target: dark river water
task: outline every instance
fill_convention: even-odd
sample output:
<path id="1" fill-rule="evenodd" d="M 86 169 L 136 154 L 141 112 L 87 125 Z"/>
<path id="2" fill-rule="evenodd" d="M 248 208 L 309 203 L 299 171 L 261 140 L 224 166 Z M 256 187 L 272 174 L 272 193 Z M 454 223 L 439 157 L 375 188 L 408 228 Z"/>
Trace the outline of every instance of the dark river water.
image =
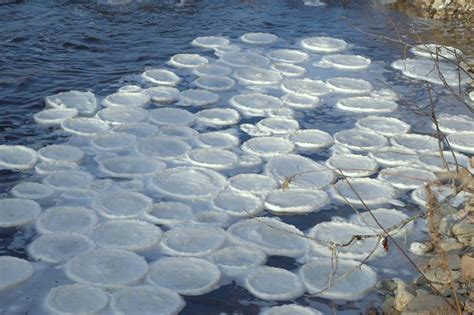
<path id="1" fill-rule="evenodd" d="M 399 13 L 370 5 L 370 1 L 341 1 L 325 0 L 327 7 L 306 7 L 301 0 L 219 0 L 190 0 L 178 5 L 172 1 L 150 1 L 120 5 L 106 5 L 91 1 L 59 1 L 37 0 L 0 5 L 0 143 L 25 145 L 37 149 L 49 143 L 61 142 L 64 136 L 54 128 L 36 125 L 31 117 L 44 107 L 43 97 L 67 90 L 90 90 L 101 97 L 110 94 L 126 83 L 135 81 L 135 77 L 148 67 L 160 67 L 173 55 L 180 52 L 200 52 L 189 44 L 196 36 L 223 35 L 235 39 L 244 33 L 253 31 L 273 33 L 288 43 L 297 44 L 301 38 L 315 35 L 341 38 L 352 44 L 351 52 L 369 57 L 374 64 L 381 64 L 380 75 L 395 88 L 400 87 L 412 102 L 427 96 L 417 84 L 411 85 L 388 69 L 390 63 L 404 55 L 403 46 L 373 34 L 393 37 L 397 36 L 392 19 L 396 22 L 402 37 L 409 41 L 410 24 L 418 22 Z M 187 305 L 182 314 L 258 314 L 261 302 L 240 287 L 229 285 L 203 296 L 185 298 Z M 333 308 L 342 314 L 355 314 L 363 312 L 371 305 L 380 305 L 382 298 L 374 292 L 363 301 L 332 306 L 327 300 L 301 296 L 298 303 L 311 305 L 326 313 L 331 313 Z M 27 231 L 10 231 L 0 231 L 0 252 L 25 258 L 24 246 L 33 235 Z M 0 170 L 0 193 L 6 193 L 16 183 L 29 176 L 28 172 L 20 174 Z M 271 258 L 268 265 L 296 269 L 296 263 L 291 259 Z M 319 220 L 328 220 L 332 214 L 318 213 Z M 298 217 L 287 221 L 305 220 Z M 20 237 L 12 238 L 12 233 L 17 233 Z M 425 123 L 420 122 L 421 130 Z M 17 241 L 23 238 L 25 243 Z"/>

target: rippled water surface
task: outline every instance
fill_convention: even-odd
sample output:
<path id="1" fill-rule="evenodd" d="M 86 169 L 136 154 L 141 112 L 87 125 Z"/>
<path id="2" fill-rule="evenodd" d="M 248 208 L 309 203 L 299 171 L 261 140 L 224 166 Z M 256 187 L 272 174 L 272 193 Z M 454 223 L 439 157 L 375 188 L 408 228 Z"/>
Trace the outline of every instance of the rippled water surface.
<path id="1" fill-rule="evenodd" d="M 45 96 L 68 90 L 90 90 L 100 97 L 110 94 L 126 83 L 136 83 L 145 68 L 162 66 L 173 55 L 180 52 L 203 52 L 189 43 L 198 36 L 223 35 L 235 40 L 244 33 L 254 31 L 275 33 L 289 47 L 296 47 L 303 37 L 320 35 L 343 39 L 351 45 L 350 52 L 371 58 L 374 67 L 362 76 L 381 89 L 387 85 L 403 94 L 409 102 L 427 105 L 427 95 L 421 83 L 414 83 L 390 68 L 390 63 L 404 55 L 403 47 L 394 42 L 368 33 L 394 37 L 398 35 L 388 17 L 394 18 L 399 25 L 402 37 L 409 31 L 412 20 L 400 14 L 372 7 L 365 1 L 352 1 L 348 4 L 328 0 L 325 7 L 308 7 L 300 0 L 220 1 L 215 0 L 187 1 L 182 4 L 159 0 L 121 5 L 106 5 L 83 1 L 23 1 L 19 3 L 0 5 L 0 143 L 21 144 L 37 149 L 49 143 L 61 142 L 66 136 L 55 128 L 36 125 L 31 117 L 43 108 Z M 229 285 L 206 295 L 186 298 L 187 306 L 182 314 L 258 314 L 261 305 L 276 305 L 259 301 L 242 288 Z M 372 305 L 380 305 L 381 297 L 374 292 L 361 302 L 332 304 L 326 300 L 310 297 L 301 297 L 297 302 L 311 305 L 329 314 L 334 307 L 340 314 L 358 314 Z M 332 133 L 353 125 L 354 117 L 346 116 L 324 115 L 326 110 L 305 116 L 303 126 L 318 128 Z M 0 253 L 26 257 L 24 247 L 35 234 L 30 231 L 0 231 Z M 347 207 L 334 208 L 317 214 L 284 218 L 285 222 L 297 225 L 303 230 L 334 215 L 346 216 L 352 211 Z M 415 117 L 409 109 L 403 107 L 398 116 L 412 123 L 416 132 L 431 132 L 429 120 Z M 16 183 L 30 175 L 0 171 L 0 193 L 6 193 Z M 276 257 L 270 259 L 268 264 L 291 270 L 298 267 L 292 259 Z M 465 109 L 451 106 L 455 102 L 440 91 L 437 100 L 452 113 L 464 113 Z M 392 252 L 390 258 L 401 266 L 406 265 L 398 255 Z M 400 276 L 412 274 L 410 268 L 404 267 Z M 181 88 L 185 89 L 189 82 L 185 80 Z M 25 296 L 26 300 L 40 297 Z M 315 158 L 324 158 L 324 154 Z"/>

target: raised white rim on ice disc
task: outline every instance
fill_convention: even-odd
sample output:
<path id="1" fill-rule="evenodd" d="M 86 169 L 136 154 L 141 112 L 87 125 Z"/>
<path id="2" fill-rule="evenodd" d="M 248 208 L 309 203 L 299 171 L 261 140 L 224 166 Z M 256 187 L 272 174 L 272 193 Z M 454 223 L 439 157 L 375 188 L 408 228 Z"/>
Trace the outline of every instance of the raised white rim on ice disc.
<path id="1" fill-rule="evenodd" d="M 447 140 L 451 146 L 453 148 L 460 151 L 465 153 L 474 154 L 474 132 L 461 132 L 463 133 L 458 133 L 450 135 L 448 135 Z"/>
<path id="2" fill-rule="evenodd" d="M 368 68 L 371 63 L 370 59 L 363 56 L 355 55 L 351 55 L 336 54 L 332 55 L 327 55 L 322 58 L 320 62 L 313 63 L 314 66 L 331 67 L 344 70 L 362 70 Z"/>
<path id="3" fill-rule="evenodd" d="M 281 86 L 282 90 L 288 93 L 292 93 L 300 95 L 311 96 L 319 96 L 327 94 L 331 92 L 331 89 L 327 85 L 327 84 L 320 80 L 316 80 L 305 78 L 303 79 L 287 79 L 283 82 Z"/>
<path id="4" fill-rule="evenodd" d="M 177 102 L 180 98 L 180 91 L 176 88 L 168 86 L 154 86 L 156 87 L 152 87 L 145 90 L 144 91 L 151 99 L 151 101 L 156 103 L 163 104 L 169 104 Z"/>
<path id="5" fill-rule="evenodd" d="M 336 107 L 342 110 L 359 113 L 386 113 L 395 111 L 398 107 L 398 104 L 393 101 L 375 98 L 367 96 L 357 96 L 343 99 L 337 102 Z"/>
<path id="6" fill-rule="evenodd" d="M 197 75 L 198 76 L 220 76 L 225 77 L 231 74 L 232 73 L 232 69 L 228 67 L 220 65 L 214 64 L 204 64 L 197 67 L 192 70 L 193 74 Z"/>
<path id="7" fill-rule="evenodd" d="M 224 189 L 216 195 L 213 201 L 213 205 L 219 210 L 231 216 L 242 217 L 246 217 L 255 215 L 263 210 L 263 200 L 259 198 L 248 192 L 242 191 L 238 191 L 231 189 Z"/>
<path id="8" fill-rule="evenodd" d="M 149 118 L 150 122 L 159 125 L 181 125 L 188 126 L 193 125 L 196 119 L 195 115 L 188 111 L 183 109 L 175 108 L 160 108 L 150 111 Z"/>
<path id="9" fill-rule="evenodd" d="M 369 116 L 360 119 L 356 122 L 356 126 L 363 129 L 372 131 L 380 134 L 387 137 L 392 137 L 401 134 L 408 133 L 412 127 L 410 125 L 398 119 L 392 117 L 374 116 Z"/>
<path id="10" fill-rule="evenodd" d="M 263 56 L 254 53 L 238 52 L 229 52 L 223 53 L 220 57 L 220 61 L 228 65 L 235 67 L 247 67 L 251 68 L 256 67 L 261 67 L 265 66 L 269 64 L 269 59 Z"/>
<path id="11" fill-rule="evenodd" d="M 83 171 L 63 171 L 50 174 L 43 181 L 43 183 L 53 188 L 61 191 L 72 190 L 81 190 L 89 188 L 92 183 L 94 179 L 94 176 L 87 172 Z"/>
<path id="12" fill-rule="evenodd" d="M 309 109 L 317 107 L 321 102 L 320 98 L 316 96 L 304 95 L 289 93 L 281 97 L 281 100 L 288 106 L 292 108 L 299 109 Z"/>
<path id="13" fill-rule="evenodd" d="M 245 246 L 232 245 L 218 250 L 210 255 L 209 258 L 213 263 L 217 264 L 223 273 L 232 277 L 238 277 L 246 273 L 251 269 L 266 263 L 267 257 L 264 252 L 256 248 Z"/>
<path id="14" fill-rule="evenodd" d="M 111 132 L 107 133 L 103 133 L 92 138 L 91 143 L 93 148 L 100 151 L 115 152 L 123 151 L 128 149 L 132 147 L 136 143 L 137 139 L 134 135 L 126 133 L 118 132 Z"/>
<path id="15" fill-rule="evenodd" d="M 79 113 L 77 109 L 73 108 L 54 108 L 50 109 L 46 109 L 39 112 L 35 114 L 33 118 L 36 123 L 41 124 L 60 124 L 65 120 L 69 118 L 76 117 Z"/>
<path id="16" fill-rule="evenodd" d="M 147 111 L 141 108 L 130 107 L 120 106 L 105 108 L 99 111 L 96 115 L 102 120 L 108 122 L 115 125 L 117 124 L 130 123 L 138 123 L 145 120 L 148 115 Z"/>
<path id="17" fill-rule="evenodd" d="M 77 109 L 80 114 L 89 115 L 94 114 L 97 110 L 97 101 L 95 96 L 92 92 L 86 91 L 78 91 L 70 90 L 72 91 L 63 92 L 53 95 L 45 97 L 45 102 L 47 106 L 55 108 L 73 108 Z"/>
<path id="18" fill-rule="evenodd" d="M 13 187 L 10 192 L 14 197 L 18 198 L 36 200 L 40 200 L 48 198 L 54 195 L 55 191 L 50 187 L 41 183 L 30 182 L 21 182 Z"/>
<path id="19" fill-rule="evenodd" d="M 46 308 L 55 314 L 95 314 L 105 309 L 109 302 L 109 296 L 101 289 L 85 284 L 69 284 L 52 288 L 46 299 Z"/>
<path id="20" fill-rule="evenodd" d="M 152 175 L 161 171 L 166 168 L 166 164 L 163 162 L 144 157 L 122 156 L 120 157 L 114 157 L 105 159 L 100 161 L 99 166 L 100 170 L 105 174 L 111 177 L 122 178 L 133 178 L 145 176 Z"/>
<path id="21" fill-rule="evenodd" d="M 65 269 L 66 276 L 72 280 L 82 283 L 90 284 L 94 286 L 109 289 L 117 289 L 140 281 L 148 273 L 148 265 L 144 258 L 132 252 L 123 250 L 113 249 L 102 249 L 89 251 L 78 256 L 68 262 Z"/>
<path id="22" fill-rule="evenodd" d="M 266 116 L 270 110 L 279 108 L 284 106 L 283 102 L 279 98 L 265 94 L 259 93 L 248 93 L 235 95 L 229 100 L 230 105 L 238 110 L 245 115 L 250 116 Z"/>
<path id="23" fill-rule="evenodd" d="M 388 203 L 396 197 L 397 192 L 393 186 L 385 182 L 379 180 L 368 178 L 351 178 L 349 179 L 340 179 L 335 185 L 335 198 L 345 203 L 349 203 L 356 206 L 362 206 L 363 204 L 359 198 L 360 197 L 367 206 Z M 350 185 L 346 182 L 349 181 Z"/>
<path id="24" fill-rule="evenodd" d="M 229 108 L 212 108 L 210 109 L 206 109 L 199 112 L 195 114 L 199 123 L 214 126 L 220 126 L 233 125 L 237 124 L 240 120 L 240 114 L 236 110 Z"/>
<path id="25" fill-rule="evenodd" d="M 36 163 L 38 159 L 38 155 L 36 151 L 30 148 L 24 146 L 18 145 L 0 145 L 0 169 L 16 170 L 24 170 L 32 168 Z"/>
<path id="26" fill-rule="evenodd" d="M 213 49 L 218 47 L 223 46 L 230 44 L 230 42 L 228 38 L 221 36 L 202 36 L 194 39 L 191 43 L 192 45 L 197 47 L 209 49 Z"/>
<path id="27" fill-rule="evenodd" d="M 474 119 L 468 116 L 464 115 L 449 115 L 445 114 L 443 115 L 439 115 L 437 118 L 440 131 L 446 134 L 453 134 L 461 132 L 474 132 Z M 436 130 L 436 127 L 433 123 L 432 127 Z"/>
<path id="28" fill-rule="evenodd" d="M 271 191 L 268 195 L 265 201 L 265 205 L 267 209 L 274 213 L 283 214 L 302 214 L 316 211 L 325 206 L 329 202 L 329 197 L 326 192 L 320 190 L 308 189 L 277 189 Z"/>
<path id="29" fill-rule="evenodd" d="M 221 170 L 228 169 L 232 167 L 238 163 L 238 158 L 237 154 L 232 151 L 218 148 L 197 148 L 191 150 L 187 152 L 186 156 L 191 162 L 191 164 L 201 167 L 204 167 L 217 170 Z"/>
<path id="30" fill-rule="evenodd" d="M 347 147 L 352 150 L 359 151 L 364 151 L 378 149 L 387 146 L 388 141 L 385 137 L 381 135 L 371 131 L 367 131 L 360 129 L 349 129 L 340 131 L 334 134 L 334 139 L 336 143 L 343 145 Z"/>
<path id="31" fill-rule="evenodd" d="M 273 157 L 281 154 L 290 153 L 294 150 L 294 144 L 290 141 L 286 139 L 277 137 L 256 137 L 250 139 L 243 143 L 241 147 L 244 152 L 267 158 Z"/>
<path id="32" fill-rule="evenodd" d="M 260 68 L 245 68 L 237 70 L 234 74 L 234 76 L 241 84 L 250 85 L 271 85 L 278 84 L 283 78 L 279 72 L 271 70 Z"/>
<path id="33" fill-rule="evenodd" d="M 62 144 L 53 144 L 44 147 L 38 150 L 38 155 L 40 159 L 46 162 L 55 162 L 60 161 L 77 163 L 81 161 L 84 156 L 84 152 L 80 149 L 74 146 Z"/>
<path id="34" fill-rule="evenodd" d="M 34 273 L 34 269 L 31 263 L 25 260 L 16 257 L 10 256 L 0 256 L 0 292 L 11 288 L 19 285 L 29 279 Z"/>
<path id="35" fill-rule="evenodd" d="M 153 263 L 150 267 L 150 272 L 148 273 L 147 280 L 157 286 L 167 288 L 182 295 L 189 295 L 191 296 L 202 295 L 216 289 L 221 278 L 221 273 L 218 267 L 212 263 L 203 259 L 187 257 L 165 257 Z"/>
<path id="36" fill-rule="evenodd" d="M 418 161 L 418 157 L 417 153 L 413 150 L 400 147 L 383 147 L 373 151 L 369 152 L 369 156 L 382 165 L 389 166 L 396 166 L 409 165 Z"/>
<path id="37" fill-rule="evenodd" d="M 383 169 L 379 174 L 378 179 L 385 181 L 390 184 L 397 188 L 402 189 L 415 189 L 421 186 L 424 186 L 428 183 L 436 180 L 437 176 L 433 173 L 429 171 L 420 169 L 421 168 L 398 166 L 400 167 L 387 168 Z"/>
<path id="38" fill-rule="evenodd" d="M 390 140 L 391 144 L 396 147 L 400 147 L 417 151 L 418 152 L 428 152 L 430 151 L 435 152 L 439 151 L 439 146 L 438 139 L 427 135 L 415 134 L 402 134 L 394 136 Z M 451 143 L 449 140 L 449 135 L 447 140 Z"/>
<path id="39" fill-rule="evenodd" d="M 153 208 L 146 213 L 144 217 L 146 220 L 156 224 L 171 226 L 178 224 L 185 223 L 192 220 L 194 218 L 194 214 L 192 210 L 192 207 L 184 203 L 178 202 L 161 202 L 153 205 Z"/>
<path id="40" fill-rule="evenodd" d="M 277 181 L 271 176 L 262 174 L 246 173 L 248 174 L 242 173 L 243 174 L 238 174 L 228 179 L 228 184 L 230 188 L 235 190 L 245 192 L 249 192 L 253 194 L 264 194 L 277 187 L 278 185 Z"/>
<path id="41" fill-rule="evenodd" d="M 263 45 L 270 44 L 276 42 L 279 38 L 275 35 L 270 33 L 258 32 L 251 32 L 245 34 L 240 37 L 241 41 L 248 44 Z"/>
<path id="42" fill-rule="evenodd" d="M 98 133 L 103 132 L 110 128 L 109 124 L 101 120 L 95 118 L 79 117 L 71 118 L 65 120 L 61 123 L 61 127 L 63 130 L 79 136 L 92 136 Z"/>
<path id="43" fill-rule="evenodd" d="M 150 97 L 144 93 L 138 92 L 128 93 L 130 92 L 120 92 L 109 95 L 101 102 L 104 107 L 126 106 L 127 107 L 145 107 L 150 101 Z"/>
<path id="44" fill-rule="evenodd" d="M 82 207 L 64 206 L 60 206 L 47 209 L 47 210 L 42 213 L 36 222 L 36 231 L 42 234 L 64 232 L 72 232 L 88 234 L 97 223 L 98 221 L 98 217 L 96 213 L 90 209 Z"/>
<path id="45" fill-rule="evenodd" d="M 139 152 L 144 155 L 161 159 L 166 160 L 173 160 L 184 157 L 186 153 L 191 150 L 191 146 L 184 141 L 177 138 L 172 137 L 160 136 L 154 136 L 141 139 L 137 144 L 136 147 Z"/>
<path id="46" fill-rule="evenodd" d="M 298 77 L 306 73 L 306 69 L 304 67 L 293 64 L 287 63 L 283 63 L 279 62 L 281 63 L 275 63 L 271 65 L 271 69 L 281 73 L 283 76 L 292 78 L 293 77 Z"/>
<path id="47" fill-rule="evenodd" d="M 374 89 L 371 83 L 365 80 L 361 79 L 346 77 L 334 77 L 333 78 L 329 78 L 326 82 L 334 91 L 339 93 L 358 94 L 368 94 Z"/>
<path id="48" fill-rule="evenodd" d="M 107 218 L 114 219 L 122 219 L 139 217 L 140 216 L 147 211 L 151 209 L 153 200 L 149 197 L 141 193 L 123 190 L 116 190 L 118 191 L 107 192 L 99 195 L 92 201 L 92 207 L 101 215 Z"/>
<path id="49" fill-rule="evenodd" d="M 378 163 L 372 159 L 366 156 L 353 154 L 338 154 L 332 156 L 326 161 L 326 165 L 337 173 L 349 177 L 364 177 L 369 176 L 377 172 L 378 168 Z"/>
<path id="50" fill-rule="evenodd" d="M 189 90 L 182 91 L 181 94 L 182 106 L 205 106 L 213 104 L 219 102 L 219 95 L 204 89 L 187 89 Z M 205 77 L 199 77 L 202 78 L 207 78 Z"/>
<path id="51" fill-rule="evenodd" d="M 347 49 L 347 43 L 343 40 L 334 38 L 326 37 L 309 37 L 311 38 L 306 38 L 301 41 L 301 44 L 303 48 L 316 53 L 333 53 L 341 51 Z"/>
<path id="52" fill-rule="evenodd" d="M 207 64 L 209 62 L 207 58 L 197 54 L 180 53 L 173 56 L 171 58 L 169 62 L 170 65 L 180 68 L 194 68 L 203 64 Z"/>
<path id="53" fill-rule="evenodd" d="M 146 71 L 142 74 L 142 78 L 149 82 L 160 85 L 173 86 L 175 86 L 181 82 L 181 78 L 172 71 L 164 69 L 151 69 Z"/>
<path id="54" fill-rule="evenodd" d="M 297 148 L 302 149 L 310 149 L 314 150 L 326 148 L 330 146 L 334 143 L 334 139 L 329 133 L 316 129 L 301 129 L 303 130 L 298 130 L 294 133 L 290 135 L 290 140 L 293 141 Z"/>
<path id="55" fill-rule="evenodd" d="M 285 304 L 287 305 L 275 306 L 267 309 L 260 313 L 259 315 L 323 315 L 323 313 L 309 307 L 304 307 L 300 305 L 294 304 Z M 320 0 L 315 0 L 318 1 Z"/>
<path id="56" fill-rule="evenodd" d="M 305 290 L 301 279 L 295 274 L 285 269 L 263 266 L 257 268 L 249 274 L 245 280 L 244 286 L 251 294 L 263 300 L 280 301 L 291 300 L 295 299 L 303 294 Z"/>
<path id="57" fill-rule="evenodd" d="M 219 92 L 231 90 L 235 85 L 235 80 L 232 79 L 228 77 L 222 76 L 207 75 L 205 76 L 201 76 L 194 81 L 194 84 L 200 88 L 215 92 Z"/>
<path id="58" fill-rule="evenodd" d="M 382 208 L 377 208 L 379 209 L 371 210 L 371 213 L 367 212 L 362 212 L 358 214 L 354 214 L 351 219 L 352 222 L 359 225 L 369 227 L 375 231 L 375 233 L 383 233 L 383 231 L 378 224 L 379 223 L 386 229 L 388 230 L 392 228 L 393 230 L 389 233 L 393 235 L 402 232 L 406 232 L 412 229 L 414 224 L 412 221 L 403 226 L 396 228 L 395 227 L 401 224 L 405 220 L 409 218 L 406 214 L 399 210 Z M 373 214 L 377 219 L 378 223 L 376 223 L 372 216 Z"/>
<path id="59" fill-rule="evenodd" d="M 302 51 L 294 49 L 276 49 L 269 52 L 268 55 L 269 58 L 278 62 L 285 63 L 301 63 L 306 61 L 309 59 L 309 55 L 306 53 Z"/>

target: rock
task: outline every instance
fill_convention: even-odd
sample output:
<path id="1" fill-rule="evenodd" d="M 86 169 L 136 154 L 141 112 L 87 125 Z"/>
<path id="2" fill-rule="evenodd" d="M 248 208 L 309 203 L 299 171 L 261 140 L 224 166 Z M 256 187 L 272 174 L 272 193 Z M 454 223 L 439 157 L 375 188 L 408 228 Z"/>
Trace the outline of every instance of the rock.
<path id="1" fill-rule="evenodd" d="M 446 238 L 439 243 L 439 248 L 444 251 L 446 252 L 455 251 L 458 253 L 460 253 L 460 252 L 463 247 L 464 246 L 460 243 L 454 238 Z"/>
<path id="2" fill-rule="evenodd" d="M 439 230 L 440 234 L 447 236 L 453 236 L 453 228 L 456 223 L 457 225 L 457 216 L 455 215 L 448 215 L 441 219 L 441 220 L 439 224 Z"/>
<path id="3" fill-rule="evenodd" d="M 474 300 L 472 299 L 466 301 L 464 307 L 464 311 L 470 313 L 468 314 L 473 314 L 474 312 Z"/>
<path id="4" fill-rule="evenodd" d="M 456 311 L 440 297 L 435 295 L 418 295 L 412 299 L 405 309 L 401 314 L 404 315 L 452 315 L 456 314 Z"/>
<path id="5" fill-rule="evenodd" d="M 461 243 L 468 245 L 471 241 L 471 240 L 474 236 L 474 224 L 470 223 L 466 218 L 461 221 L 461 222 L 454 224 L 452 228 L 452 232 Z"/>
<path id="6" fill-rule="evenodd" d="M 450 251 L 446 251 L 445 254 L 449 269 L 454 270 L 459 270 L 461 267 L 461 259 L 458 253 L 458 251 L 454 250 Z"/>
<path id="7" fill-rule="evenodd" d="M 394 298 L 390 296 L 387 296 L 385 300 L 381 307 L 382 311 L 384 315 L 398 315 L 401 313 L 395 309 L 394 306 Z"/>
<path id="8" fill-rule="evenodd" d="M 449 283 L 449 279 L 448 272 L 444 270 L 440 267 L 434 267 L 425 272 L 425 274 L 426 278 L 434 284 L 438 284 L 434 286 L 438 287 L 436 288 L 442 288 L 448 284 Z M 455 280 L 459 278 L 461 274 L 457 271 L 450 271 L 451 273 L 452 280 Z"/>
<path id="9" fill-rule="evenodd" d="M 434 292 L 430 289 L 432 288 L 426 287 L 422 287 L 416 290 L 416 295 L 428 295 L 433 293 Z"/>
<path id="10" fill-rule="evenodd" d="M 421 256 L 426 254 L 432 250 L 432 248 L 431 243 L 425 242 L 424 243 L 418 242 L 414 242 L 410 244 L 410 251 L 415 254 Z"/>
<path id="11" fill-rule="evenodd" d="M 461 259 L 460 267 L 461 271 L 462 280 L 466 282 L 470 282 L 474 281 L 474 257 L 471 257 L 467 255 L 464 255 Z"/>
<path id="12" fill-rule="evenodd" d="M 381 279 L 377 285 L 377 288 L 383 291 L 389 292 L 393 292 L 396 288 L 397 290 L 397 282 L 392 279 Z"/>
<path id="13" fill-rule="evenodd" d="M 403 282 L 399 282 L 395 291 L 394 304 L 394 308 L 400 312 L 404 310 L 408 304 L 416 295 L 416 293 L 414 289 Z"/>

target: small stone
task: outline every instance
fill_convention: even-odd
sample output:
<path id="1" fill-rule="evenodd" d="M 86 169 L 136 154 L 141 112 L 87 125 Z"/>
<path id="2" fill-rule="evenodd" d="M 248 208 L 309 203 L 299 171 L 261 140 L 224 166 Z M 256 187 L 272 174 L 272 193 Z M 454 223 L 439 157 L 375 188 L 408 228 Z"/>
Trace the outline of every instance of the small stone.
<path id="1" fill-rule="evenodd" d="M 382 311 L 384 315 L 398 315 L 401 313 L 395 309 L 394 306 L 394 298 L 390 296 L 387 296 L 381 307 Z"/>
<path id="2" fill-rule="evenodd" d="M 399 282 L 395 291 L 394 304 L 394 308 L 400 312 L 404 310 L 408 304 L 416 295 L 416 294 L 415 290 L 403 282 Z"/>
<path id="3" fill-rule="evenodd" d="M 460 252 L 463 247 L 464 246 L 460 243 L 454 238 L 447 238 L 445 239 L 439 243 L 439 248 L 444 251 L 446 252 L 455 251 L 458 253 L 460 253 Z"/>
<path id="4" fill-rule="evenodd" d="M 418 286 L 424 286 L 428 284 L 427 280 L 422 276 L 419 276 L 413 280 L 413 284 L 417 285 Z"/>
<path id="5" fill-rule="evenodd" d="M 458 251 L 454 250 L 453 251 L 449 251 L 445 252 L 446 258 L 448 265 L 449 269 L 454 270 L 459 270 L 461 267 L 461 259 L 458 254 Z"/>
<path id="6" fill-rule="evenodd" d="M 393 292 L 397 287 L 398 286 L 396 282 L 392 279 L 381 279 L 377 285 L 377 288 L 383 291 L 389 292 Z"/>
<path id="7" fill-rule="evenodd" d="M 425 242 L 424 243 L 418 242 L 414 242 L 410 244 L 410 251 L 414 254 L 419 255 L 421 256 L 426 254 L 432 250 L 432 248 L 431 243 Z"/>
<path id="8" fill-rule="evenodd" d="M 457 313 L 442 297 L 429 294 L 430 295 L 418 295 L 412 299 L 405 309 L 401 314 L 404 315 L 453 315 Z"/>
<path id="9" fill-rule="evenodd" d="M 474 299 L 469 299 L 471 300 L 467 300 L 464 306 L 464 311 L 468 312 L 470 314 L 474 313 Z"/>
<path id="10" fill-rule="evenodd" d="M 422 287 L 416 290 L 416 295 L 427 295 L 432 294 L 432 290 L 428 287 Z"/>
<path id="11" fill-rule="evenodd" d="M 467 255 L 464 255 L 461 259 L 461 261 L 460 266 L 462 279 L 466 282 L 472 282 L 474 279 L 474 257 L 471 257 Z"/>
<path id="12" fill-rule="evenodd" d="M 470 223 L 467 219 L 465 219 L 460 222 L 453 225 L 452 230 L 453 233 L 461 243 L 468 245 L 471 241 L 471 240 L 474 236 L 474 224 Z"/>

